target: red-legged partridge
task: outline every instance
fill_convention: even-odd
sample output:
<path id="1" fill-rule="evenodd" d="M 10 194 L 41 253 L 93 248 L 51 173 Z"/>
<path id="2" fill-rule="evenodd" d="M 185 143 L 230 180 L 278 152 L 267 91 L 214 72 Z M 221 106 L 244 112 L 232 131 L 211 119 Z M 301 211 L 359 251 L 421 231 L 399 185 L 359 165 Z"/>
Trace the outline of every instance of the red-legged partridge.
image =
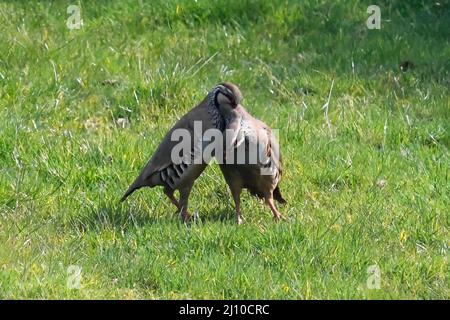
<path id="1" fill-rule="evenodd" d="M 251 116 L 240 103 L 242 99 L 242 94 L 236 85 L 229 83 L 223 84 L 228 90 L 220 104 L 219 110 L 225 121 L 225 158 L 220 167 L 222 172 L 229 187 L 235 203 L 236 216 L 238 225 L 242 223 L 242 218 L 240 208 L 240 194 L 244 187 L 252 194 L 265 200 L 277 221 L 283 218 L 274 203 L 274 199 L 281 203 L 285 203 L 278 186 L 282 176 L 282 161 L 278 142 L 270 127 L 263 122 Z"/>
<path id="2" fill-rule="evenodd" d="M 148 187 L 163 186 L 164 192 L 180 213 L 182 220 L 187 221 L 191 215 L 188 212 L 188 201 L 191 190 L 195 181 L 206 168 L 207 163 L 194 147 L 201 137 L 194 135 L 194 122 L 198 121 L 201 122 L 201 129 L 200 136 L 207 130 L 212 128 L 223 131 L 225 123 L 218 109 L 222 108 L 221 104 L 228 101 L 229 91 L 224 85 L 217 85 L 205 98 L 201 103 L 186 114 L 174 125 L 166 135 L 145 167 L 129 188 L 121 199 L 123 201 L 136 190 L 144 186 Z M 173 141 L 172 134 L 178 129 L 186 129 L 191 138 L 192 142 L 189 154 L 179 154 L 183 161 L 173 161 L 172 149 L 179 144 L 179 140 Z M 174 190 L 179 190 L 180 196 L 179 201 L 174 197 Z M 193 161 L 196 156 L 200 156 L 201 161 Z M 206 144 L 200 141 L 203 149 Z"/>

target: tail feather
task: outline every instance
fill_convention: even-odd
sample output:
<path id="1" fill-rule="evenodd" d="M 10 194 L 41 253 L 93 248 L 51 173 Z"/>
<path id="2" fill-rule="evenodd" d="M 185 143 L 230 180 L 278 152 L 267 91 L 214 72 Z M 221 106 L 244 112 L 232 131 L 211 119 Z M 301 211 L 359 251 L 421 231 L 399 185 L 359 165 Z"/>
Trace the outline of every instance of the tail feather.
<path id="1" fill-rule="evenodd" d="M 139 184 L 138 181 L 135 181 L 128 189 L 121 199 L 120 198 L 120 202 L 121 202 L 125 201 L 128 197 L 129 196 L 135 191 L 143 186 L 144 185 Z"/>
<path id="2" fill-rule="evenodd" d="M 273 194 L 274 199 L 278 201 L 279 203 L 284 204 L 286 203 L 286 201 L 282 196 L 279 188 L 278 186 L 274 189 Z"/>
<path id="3" fill-rule="evenodd" d="M 154 174 L 147 178 L 144 178 L 142 174 L 141 175 L 137 177 L 120 200 L 120 202 L 122 202 L 126 200 L 128 196 L 129 196 L 135 191 L 143 187 L 153 187 L 156 185 L 161 185 L 160 176 L 159 174 Z"/>
<path id="4" fill-rule="evenodd" d="M 124 202 L 128 197 L 130 195 L 137 189 L 135 188 L 131 188 L 127 190 L 127 191 L 120 200 L 120 202 Z"/>

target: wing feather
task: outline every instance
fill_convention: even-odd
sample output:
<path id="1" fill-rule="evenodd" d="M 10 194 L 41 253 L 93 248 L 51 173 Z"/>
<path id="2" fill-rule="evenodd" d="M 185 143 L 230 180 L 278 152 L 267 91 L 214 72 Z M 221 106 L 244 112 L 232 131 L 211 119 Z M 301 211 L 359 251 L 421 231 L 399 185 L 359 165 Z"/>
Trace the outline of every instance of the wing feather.
<path id="1" fill-rule="evenodd" d="M 162 180 L 173 186 L 174 180 L 170 180 L 170 178 L 165 171 L 165 169 L 174 164 L 171 157 L 172 150 L 180 141 L 172 141 L 172 133 L 178 129 L 186 129 L 192 138 L 194 135 L 194 121 L 201 121 L 203 125 L 203 130 L 209 129 L 207 128 L 211 126 L 210 116 L 207 110 L 208 103 L 206 97 L 200 104 L 191 110 L 176 122 L 175 124 L 164 137 L 153 155 L 141 171 L 138 176 L 128 189 L 120 201 L 123 201 L 135 190 L 145 186 L 153 187 L 158 179 L 154 179 L 155 174 L 160 175 Z M 194 159 L 193 148 L 190 151 L 191 154 L 182 154 L 183 159 Z M 181 162 L 180 167 L 184 171 L 189 165 Z"/>

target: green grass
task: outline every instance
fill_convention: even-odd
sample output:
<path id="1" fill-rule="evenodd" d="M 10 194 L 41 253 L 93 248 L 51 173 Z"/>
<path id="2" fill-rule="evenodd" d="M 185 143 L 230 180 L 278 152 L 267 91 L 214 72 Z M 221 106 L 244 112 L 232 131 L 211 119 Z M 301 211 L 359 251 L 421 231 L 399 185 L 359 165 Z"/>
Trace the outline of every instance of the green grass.
<path id="1" fill-rule="evenodd" d="M 4 1 L 0 3 L 1 31 L 0 40 L 0 298 L 152 298 L 377 299 L 449 299 L 450 144 L 450 4 L 446 1 L 378 1 L 382 17 L 381 31 L 366 29 L 368 1 L 206 1 L 126 1 L 81 1 L 83 29 L 70 31 L 66 26 L 68 1 Z M 270 210 L 245 193 L 242 208 L 246 223 L 239 227 L 234 224 L 234 208 L 217 164 L 209 166 L 194 187 L 189 209 L 199 212 L 201 220 L 189 226 L 182 224 L 160 188 L 141 190 L 122 205 L 117 202 L 173 123 L 203 98 L 209 89 L 225 79 L 239 84 L 244 94 L 244 106 L 254 115 L 278 130 L 286 171 L 280 188 L 289 203 L 280 209 L 289 222 L 273 223 Z M 81 290 L 67 287 L 69 265 L 82 267 Z M 367 289 L 368 267 L 376 264 L 381 272 L 381 289 Z M 398 65 L 408 59 L 416 67 L 403 73 Z M 323 108 L 334 80 L 328 111 L 329 128 Z M 117 124 L 118 119 L 127 118 L 130 125 L 123 127 Z"/>

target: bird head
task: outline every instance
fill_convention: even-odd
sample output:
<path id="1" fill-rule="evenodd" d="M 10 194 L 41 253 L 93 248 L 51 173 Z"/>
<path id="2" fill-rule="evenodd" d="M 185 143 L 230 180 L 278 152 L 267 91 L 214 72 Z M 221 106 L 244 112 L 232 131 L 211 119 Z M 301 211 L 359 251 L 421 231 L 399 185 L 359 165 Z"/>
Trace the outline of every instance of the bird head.
<path id="1" fill-rule="evenodd" d="M 242 94 L 237 85 L 229 82 L 225 82 L 216 86 L 216 93 L 215 100 L 216 106 L 220 106 L 222 107 L 234 109 L 239 105 L 243 98 Z"/>

